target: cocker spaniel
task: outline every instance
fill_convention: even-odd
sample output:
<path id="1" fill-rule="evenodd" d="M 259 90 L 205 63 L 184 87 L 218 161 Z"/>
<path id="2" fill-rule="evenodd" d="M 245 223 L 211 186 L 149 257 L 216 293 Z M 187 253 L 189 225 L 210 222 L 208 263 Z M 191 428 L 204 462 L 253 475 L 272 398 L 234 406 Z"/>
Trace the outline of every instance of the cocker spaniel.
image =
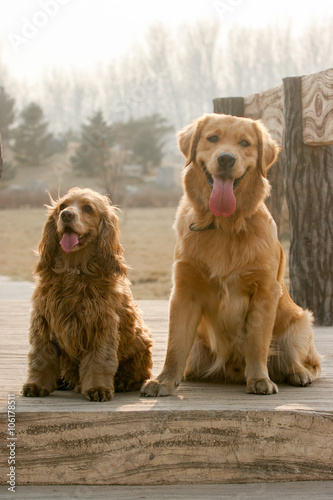
<path id="1" fill-rule="evenodd" d="M 127 274 L 127 269 L 119 239 L 118 219 L 115 208 L 111 206 L 108 198 L 88 189 L 73 188 L 63 197 L 57 201 L 52 200 L 39 248 L 40 258 L 35 269 L 39 279 L 33 295 L 33 306 L 29 339 L 31 346 L 28 356 L 28 379 L 22 390 L 23 396 L 46 396 L 57 388 L 60 379 L 67 388 L 74 388 L 91 401 L 109 401 L 115 392 L 138 390 L 144 381 L 151 377 L 152 359 L 152 337 L 143 322 L 141 313 L 133 299 Z"/>

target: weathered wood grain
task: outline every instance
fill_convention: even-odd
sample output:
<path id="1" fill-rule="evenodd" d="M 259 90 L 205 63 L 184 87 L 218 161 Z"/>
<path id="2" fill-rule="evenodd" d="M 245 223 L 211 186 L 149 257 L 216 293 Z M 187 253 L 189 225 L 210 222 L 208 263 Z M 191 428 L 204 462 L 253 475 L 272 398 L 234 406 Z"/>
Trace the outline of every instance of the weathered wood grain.
<path id="1" fill-rule="evenodd" d="M 245 386 L 198 383 L 182 383 L 176 396 L 165 398 L 140 398 L 138 393 L 118 394 L 109 403 L 90 403 L 74 392 L 56 392 L 48 398 L 28 398 L 16 397 L 17 409 L 16 421 L 17 437 L 17 472 L 18 484 L 163 484 L 241 482 L 332 479 L 333 401 L 333 328 L 316 328 L 318 350 L 326 354 L 322 378 L 306 389 L 281 385 L 279 394 L 267 397 L 245 394 Z M 1 388 L 4 395 L 14 392 L 18 394 L 25 377 L 30 302 L 0 302 L 0 318 Z M 145 319 L 154 335 L 154 372 L 158 373 L 164 360 L 167 339 L 168 317 L 168 303 L 164 301 L 140 301 Z M 3 400 L 1 419 L 1 441 L 6 441 L 6 401 Z M 6 451 L 3 447 L 0 452 L 0 462 L 6 463 Z"/>
<path id="2" fill-rule="evenodd" d="M 94 412 L 80 412 L 43 414 L 19 412 L 17 420 L 18 430 L 18 477 L 21 484 L 140 484 L 209 483 L 245 481 L 290 480 L 304 479 L 311 480 L 332 480 L 332 451 L 328 443 L 333 437 L 332 419 L 324 416 L 299 414 L 292 412 L 209 411 L 205 410 L 170 412 L 163 411 L 147 412 L 132 412 L 127 415 L 121 412 L 99 412 L 97 408 Z"/>
<path id="3" fill-rule="evenodd" d="M 301 82 L 302 110 L 303 140 L 306 145 L 319 146 L 333 144 L 333 68 L 322 72 L 302 77 Z"/>
<path id="4" fill-rule="evenodd" d="M 282 89 L 282 85 L 266 90 L 260 93 L 254 94 L 244 98 L 244 116 L 257 120 L 259 119 L 263 121 L 269 130 L 273 138 L 281 145 L 282 145 L 284 122 L 283 106 Z"/>
<path id="5" fill-rule="evenodd" d="M 284 104 L 285 122 L 283 154 L 282 158 L 287 202 L 289 211 L 290 233 L 290 293 L 296 303 L 313 311 L 317 324 L 324 325 L 333 325 L 333 167 L 333 146 L 327 146 L 317 147 L 305 145 L 303 141 L 302 126 L 302 115 L 301 78 L 287 78 L 283 80 L 284 90 Z"/>

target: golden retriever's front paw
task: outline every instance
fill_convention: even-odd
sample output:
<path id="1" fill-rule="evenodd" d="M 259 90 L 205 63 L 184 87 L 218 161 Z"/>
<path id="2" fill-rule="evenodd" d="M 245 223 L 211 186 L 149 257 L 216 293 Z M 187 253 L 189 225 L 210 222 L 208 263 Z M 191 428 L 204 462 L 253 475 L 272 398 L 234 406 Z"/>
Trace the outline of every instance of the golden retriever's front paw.
<path id="1" fill-rule="evenodd" d="M 114 390 L 108 387 L 95 387 L 97 388 L 92 388 L 87 390 L 83 392 L 83 394 L 89 401 L 98 402 L 103 402 L 111 400 L 114 394 Z"/>
<path id="2" fill-rule="evenodd" d="M 278 389 L 277 385 L 268 378 L 263 378 L 261 379 L 253 379 L 248 381 L 247 383 L 247 387 L 246 392 L 249 393 L 267 395 L 271 394 L 278 393 Z"/>
<path id="3" fill-rule="evenodd" d="M 311 375 L 303 373 L 293 373 L 288 375 L 287 380 L 289 384 L 297 386 L 306 386 L 312 383 L 313 379 L 313 377 L 311 377 Z"/>
<path id="4" fill-rule="evenodd" d="M 27 383 L 23 386 L 22 391 L 22 395 L 26 397 L 44 397 L 49 395 L 49 391 L 46 388 L 41 386 L 41 387 L 34 383 Z"/>
<path id="5" fill-rule="evenodd" d="M 156 379 L 154 380 L 148 380 L 142 387 L 140 392 L 142 396 L 154 397 L 161 396 L 167 396 L 173 393 L 177 386 L 174 382 L 170 382 L 166 380 L 160 382 Z"/>

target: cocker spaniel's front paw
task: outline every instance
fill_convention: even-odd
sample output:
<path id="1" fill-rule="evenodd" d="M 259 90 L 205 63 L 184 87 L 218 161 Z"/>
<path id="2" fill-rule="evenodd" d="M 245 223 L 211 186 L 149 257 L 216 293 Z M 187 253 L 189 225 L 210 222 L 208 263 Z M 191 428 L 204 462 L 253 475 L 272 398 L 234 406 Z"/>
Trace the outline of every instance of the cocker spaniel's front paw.
<path id="1" fill-rule="evenodd" d="M 98 402 L 103 402 L 111 400 L 114 394 L 114 389 L 109 387 L 97 387 L 95 388 L 91 388 L 83 392 L 83 394 L 89 401 Z"/>
<path id="2" fill-rule="evenodd" d="M 160 381 L 157 379 L 151 379 L 146 382 L 142 387 L 140 392 L 141 396 L 154 397 L 167 396 L 173 394 L 176 388 L 179 384 L 172 381 L 168 381 L 167 379 Z"/>
<path id="3" fill-rule="evenodd" d="M 42 386 L 38 386 L 37 384 L 33 383 L 27 383 L 23 386 L 22 391 L 22 395 L 26 397 L 44 397 L 49 395 L 49 393 L 48 389 Z"/>

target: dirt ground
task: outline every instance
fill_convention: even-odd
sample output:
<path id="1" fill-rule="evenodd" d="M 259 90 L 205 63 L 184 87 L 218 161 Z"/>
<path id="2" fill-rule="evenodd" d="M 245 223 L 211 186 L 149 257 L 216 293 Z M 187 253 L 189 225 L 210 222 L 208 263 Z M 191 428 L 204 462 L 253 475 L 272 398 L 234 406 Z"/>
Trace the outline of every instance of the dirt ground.
<path id="1" fill-rule="evenodd" d="M 133 294 L 136 299 L 168 299 L 171 287 L 171 276 L 175 236 L 172 227 L 174 220 L 176 208 L 130 208 L 124 213 L 120 213 L 121 241 L 125 249 L 125 256 L 127 263 L 130 268 L 129 275 L 133 285 Z M 15 280 L 33 280 L 32 274 L 37 258 L 34 254 L 39 242 L 46 217 L 45 209 L 12 209 L 10 210 L 0 210 L 0 239 L 2 244 L 0 254 L 0 275 L 9 277 Z M 289 241 L 282 242 L 288 260 Z M 288 261 L 285 279 L 288 287 Z"/>

